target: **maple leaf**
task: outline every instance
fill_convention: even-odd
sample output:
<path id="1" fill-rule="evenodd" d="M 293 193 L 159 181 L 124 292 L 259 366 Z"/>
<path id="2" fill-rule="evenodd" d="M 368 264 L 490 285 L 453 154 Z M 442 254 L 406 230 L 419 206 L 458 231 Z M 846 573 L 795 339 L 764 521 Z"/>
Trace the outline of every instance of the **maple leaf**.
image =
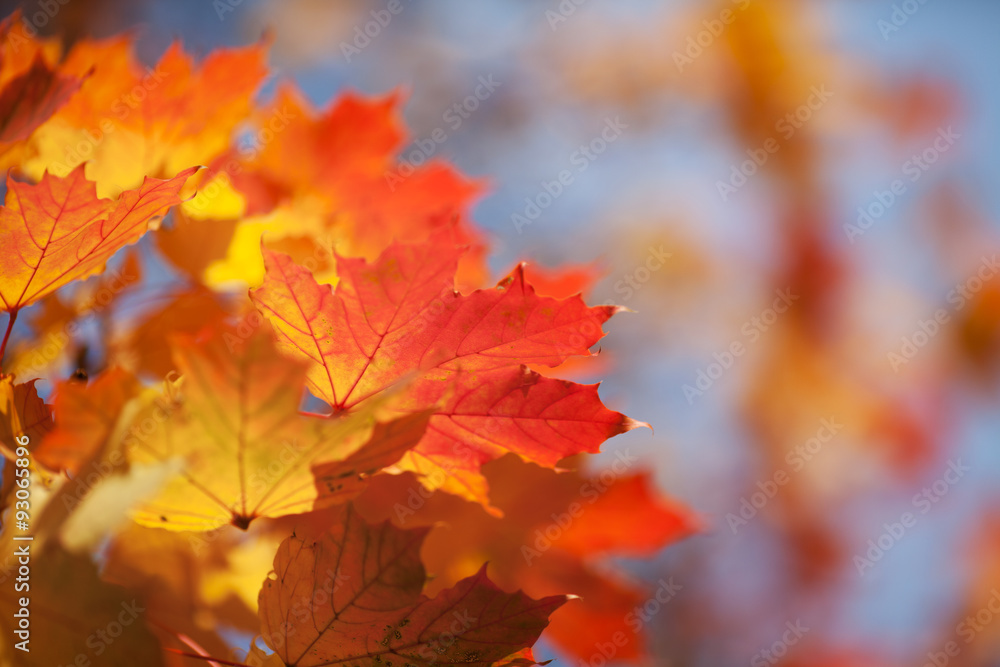
<path id="1" fill-rule="evenodd" d="M 49 542 L 55 541 L 74 554 L 92 550 L 128 518 L 128 510 L 157 491 L 165 480 L 177 473 L 177 461 L 126 466 L 118 431 L 126 423 L 133 403 L 129 401 L 118 415 L 62 414 L 63 418 L 79 428 L 82 446 L 67 457 L 73 464 L 72 475 L 52 474 L 36 456 L 43 448 L 31 442 L 27 443 L 30 454 L 18 456 L 16 484 L 13 465 L 4 466 L 0 496 L 6 503 L 24 511 L 25 490 L 29 495 L 32 553 L 41 553 Z M 0 539 L 0 554 L 12 552 L 18 538 L 13 535 L 14 522 L 10 521 Z M 114 400 L 122 400 L 112 387 L 105 386 L 100 394 Z M 63 432 L 69 448 L 73 447 L 73 441 Z M 122 394 L 130 389 L 128 382 L 123 382 Z M 58 419 L 61 428 L 68 430 L 62 419 Z M 8 564 L 0 562 L 0 572 Z M 18 524 L 25 519 L 20 515 Z"/>
<path id="2" fill-rule="evenodd" d="M 178 193 L 185 182 L 198 168 L 188 168 L 168 180 L 146 178 L 140 188 L 124 192 L 116 201 L 98 198 L 93 183 L 85 179 L 82 166 L 63 179 L 47 173 L 36 185 L 16 182 L 8 175 L 5 205 L 0 211 L 0 239 L 5 251 L 0 254 L 0 298 L 6 311 L 14 313 L 71 281 L 87 277 L 101 270 L 108 259 L 119 249 L 138 240 L 149 227 L 151 222 L 180 201 Z"/>
<path id="3" fill-rule="evenodd" d="M 685 538 L 703 529 L 702 521 L 689 508 L 678 502 L 664 497 L 656 491 L 650 471 L 642 471 L 637 473 L 619 476 L 607 485 L 601 474 L 594 475 L 580 483 L 589 483 L 595 493 L 600 491 L 600 498 L 587 498 L 587 520 L 576 521 L 553 542 L 559 549 L 582 559 L 605 554 L 635 557 L 647 557 L 655 554 L 666 545 Z M 538 480 L 551 480 L 551 475 L 543 473 Z M 579 479 L 578 475 L 570 475 L 575 484 Z"/>
<path id="4" fill-rule="evenodd" d="M 406 163 L 401 177 L 396 156 L 406 138 L 399 111 L 400 94 L 368 99 L 348 91 L 327 109 L 316 113 L 292 85 L 281 86 L 272 105 L 257 114 L 259 127 L 266 128 L 277 120 L 281 128 L 268 143 L 251 153 L 249 161 L 238 156 L 222 161 L 239 166 L 227 170 L 231 181 L 247 200 L 247 213 L 255 217 L 286 205 L 296 209 L 306 202 L 319 201 L 324 213 L 316 223 L 316 235 L 336 234 L 340 251 L 373 259 L 393 241 L 421 242 L 445 228 L 452 227 L 456 243 L 472 247 L 459 266 L 459 284 L 479 285 L 486 274 L 484 245 L 481 233 L 465 221 L 473 200 L 482 192 L 482 184 L 467 179 L 444 161 L 432 160 L 418 167 Z M 254 238 L 235 238 L 229 256 L 228 274 L 238 274 L 241 266 L 235 259 L 244 257 L 237 244 L 256 249 L 263 229 L 258 229 Z M 206 198 L 201 203 L 206 210 L 220 203 Z M 255 271 L 243 276 L 252 284 Z"/>
<path id="5" fill-rule="evenodd" d="M 16 436 L 27 435 L 32 445 L 36 446 L 53 427 L 51 409 L 38 395 L 34 380 L 24 383 L 16 383 L 13 376 L 0 374 L 0 452 L 9 455 L 7 448 L 12 445 Z"/>
<path id="6" fill-rule="evenodd" d="M 192 164 L 208 164 L 229 147 L 233 130 L 251 111 L 251 98 L 266 75 L 267 40 L 245 48 L 215 50 L 197 65 L 178 43 L 173 43 L 154 66 L 146 68 L 134 56 L 131 36 L 126 35 L 98 41 L 81 39 L 66 56 L 63 68 L 68 74 L 79 75 L 93 71 L 82 90 L 37 131 L 30 141 L 34 153 L 21 164 L 24 171 L 37 178 L 45 171 L 64 173 L 88 159 L 88 175 L 95 181 L 102 195 L 120 187 L 133 187 L 145 177 L 170 175 Z"/>
<path id="7" fill-rule="evenodd" d="M 544 466 L 554 466 L 565 457 L 581 453 L 596 453 L 606 439 L 645 425 L 606 408 L 598 396 L 598 385 L 586 385 L 545 377 L 523 366 L 480 372 L 428 373 L 412 385 L 397 409 L 417 409 L 430 405 L 435 405 L 427 431 L 417 447 L 405 455 L 400 466 L 422 474 L 426 485 L 482 502 L 487 498 L 487 485 L 479 470 L 481 465 L 510 451 Z"/>
<path id="8" fill-rule="evenodd" d="M 133 465 L 125 469 L 121 464 L 122 458 L 119 450 L 112 450 L 111 455 L 98 459 L 112 471 L 101 476 L 95 485 L 93 475 L 83 481 L 87 486 L 80 490 L 77 477 L 63 486 L 71 488 L 75 485 L 83 498 L 78 502 L 71 502 L 68 496 L 56 494 L 64 505 L 72 505 L 72 509 L 59 528 L 57 535 L 58 542 L 69 551 L 76 553 L 92 552 L 104 543 L 109 535 L 130 523 L 130 511 L 139 504 L 148 500 L 162 488 L 169 479 L 177 475 L 181 467 L 181 461 L 171 460 L 159 463 Z"/>
<path id="9" fill-rule="evenodd" d="M 10 144 L 24 140 L 70 98 L 81 86 L 83 78 L 62 75 L 51 68 L 42 56 L 38 54 L 29 69 L 6 83 L 0 90 L 0 151 L 8 150 Z"/>
<path id="10" fill-rule="evenodd" d="M 589 660 L 598 642 L 610 642 L 618 647 L 617 659 L 640 659 L 646 641 L 640 629 L 625 620 L 653 594 L 609 566 L 594 564 L 601 557 L 647 557 L 703 528 L 701 520 L 689 508 L 656 492 L 649 471 L 631 469 L 626 452 L 607 468 L 588 472 L 551 470 L 508 455 L 483 467 L 490 489 L 490 502 L 504 512 L 502 517 L 488 516 L 482 507 L 443 493 L 417 494 L 420 482 L 409 474 L 378 477 L 354 503 L 359 513 L 372 521 L 390 519 L 398 525 L 433 527 L 421 550 L 424 564 L 438 576 L 425 589 L 430 595 L 472 574 L 483 559 L 490 561 L 493 578 L 502 586 L 521 589 L 534 596 L 570 591 L 582 599 L 560 610 L 551 620 L 544 637 L 580 660 Z M 614 641 L 615 633 L 624 633 L 627 642 Z"/>
<path id="11" fill-rule="evenodd" d="M 538 297 L 524 281 L 520 266 L 492 290 L 479 290 L 465 297 L 454 290 L 454 275 L 461 250 L 440 245 L 437 238 L 422 244 L 392 244 L 372 266 L 364 260 L 337 257 L 338 286 L 336 292 L 328 285 L 319 285 L 308 270 L 293 263 L 287 255 L 263 249 L 268 274 L 263 285 L 250 291 L 251 299 L 272 322 L 285 349 L 311 362 L 309 373 L 310 388 L 337 410 L 346 410 L 381 391 L 408 373 L 433 369 L 452 371 L 485 371 L 531 363 L 556 366 L 572 355 L 590 355 L 589 348 L 604 335 L 600 326 L 619 309 L 613 306 L 587 307 L 580 298 L 561 300 Z"/>
<path id="12" fill-rule="evenodd" d="M 115 368 L 101 374 L 89 385 L 76 381 L 64 381 L 57 385 L 53 407 L 57 419 L 56 426 L 38 445 L 34 453 L 36 460 L 51 470 L 58 471 L 66 470 L 74 474 L 102 447 L 110 436 L 125 405 L 140 392 L 140 386 L 138 380 L 125 371 Z"/>
<path id="13" fill-rule="evenodd" d="M 64 57 L 59 38 L 24 37 L 19 13 L 0 24 L 0 161 L 36 183 L 11 180 L 0 218 L 0 299 L 9 315 L 0 360 L 19 311 L 41 300 L 27 351 L 43 362 L 17 358 L 19 369 L 60 371 L 67 358 L 84 359 L 92 336 L 76 338 L 69 326 L 91 308 L 80 303 L 111 288 L 110 271 L 79 288 L 65 304 L 58 288 L 100 272 L 117 250 L 136 241 L 173 205 L 186 211 L 156 243 L 187 284 L 135 319 L 101 305 L 102 372 L 79 360 L 95 379 L 55 382 L 54 404 L 47 406 L 30 383 L 0 374 L 0 445 L 21 431 L 30 435 L 34 576 L 40 578 L 35 629 L 53 639 L 30 657 L 38 664 L 77 664 L 91 647 L 91 633 L 119 619 L 117 605 L 138 589 L 156 596 L 148 614 L 169 648 L 163 649 L 142 621 L 100 655 L 101 665 L 178 664 L 177 657 L 205 657 L 227 650 L 226 632 L 261 629 L 272 656 L 252 645 L 247 662 L 270 665 L 455 663 L 525 667 L 537 664 L 530 647 L 573 590 L 591 598 L 555 615 L 552 639 L 580 658 L 587 643 L 608 637 L 643 592 L 589 566 L 594 555 L 647 555 L 693 529 L 685 510 L 655 498 L 647 475 L 619 476 L 587 510 L 594 521 L 567 526 L 533 567 L 518 550 L 583 484 L 604 478 L 551 470 L 567 456 L 597 451 L 605 439 L 642 425 L 602 405 L 597 387 L 549 377 L 588 357 L 616 307 L 588 307 L 577 293 L 596 278 L 595 270 L 529 273 L 520 265 L 495 288 L 472 291 L 485 273 L 483 236 L 465 218 L 482 186 L 440 160 L 415 168 L 398 155 L 406 139 L 398 94 L 370 100 L 350 93 L 318 113 L 290 86 L 280 88 L 273 105 L 257 108 L 250 100 L 265 76 L 266 39 L 248 48 L 216 50 L 197 65 L 175 42 L 152 69 L 139 65 L 131 34 L 100 40 L 77 38 Z M 364 522 L 351 504 L 387 478 L 411 492 L 419 483 L 478 501 L 444 517 L 465 532 L 445 559 L 426 527 L 408 531 Z M 491 477 L 481 467 L 509 453 L 546 468 Z M 252 303 L 210 290 L 235 279 L 253 284 Z M 0 514 L 15 497 L 15 466 L 7 464 L 0 482 Z M 330 417 L 302 413 L 307 387 L 334 409 Z M 105 584 L 86 555 L 110 540 L 113 548 L 101 555 L 101 576 L 128 589 Z M 252 151 L 236 144 L 264 127 L 272 134 Z M 15 600 L 0 590 L 0 625 L 8 626 Z M 284 539 L 292 519 L 324 527 Z M 424 569 L 428 547 L 440 569 L 428 584 Z M 7 511 L 0 546 L 9 546 L 14 526 Z M 252 595 L 274 561 L 254 614 Z M 493 503 L 512 517 L 508 524 L 488 515 Z M 128 256 L 127 274 L 141 276 L 138 255 Z M 638 656 L 638 640 L 623 648 L 618 657 Z M 438 509 L 442 494 L 431 494 L 426 510 Z M 120 530 L 128 512 L 139 524 Z M 0 643 L 0 664 L 14 660 Z M 482 562 L 495 557 L 491 581 Z M 273 326 L 259 331 L 261 312 Z"/>
<path id="14" fill-rule="evenodd" d="M 333 259 L 331 249 L 336 238 L 327 230 L 325 223 L 328 212 L 324 204 L 313 200 L 296 200 L 273 209 L 266 214 L 240 219 L 229 236 L 223 240 L 225 245 L 207 265 L 199 278 L 212 287 L 226 288 L 234 284 L 259 285 L 264 276 L 264 266 L 261 251 L 262 238 L 266 238 L 267 247 L 295 256 L 297 262 L 309 263 L 313 269 L 330 268 Z M 218 232 L 207 219 L 199 226 L 190 225 L 179 231 L 179 236 L 189 245 L 193 244 L 215 250 Z"/>
<path id="15" fill-rule="evenodd" d="M 133 360 L 138 372 L 149 373 L 156 377 L 167 377 L 174 369 L 171 341 L 181 335 L 193 337 L 203 330 L 223 327 L 229 316 L 219 295 L 201 286 L 199 286 L 168 296 L 165 304 L 144 315 L 130 333 L 127 343 L 129 355 Z"/>
<path id="16" fill-rule="evenodd" d="M 417 412 L 386 423 L 377 423 L 370 437 L 370 443 L 342 460 L 325 462 L 314 465 L 312 469 L 319 494 L 314 505 L 316 510 L 353 499 L 365 488 L 367 478 L 381 469 L 389 467 L 398 461 L 420 441 L 426 429 L 430 414 L 426 412 Z"/>
<path id="17" fill-rule="evenodd" d="M 25 27 L 26 23 L 22 9 L 18 8 L 0 22 L 0 85 L 4 85 L 29 69 L 38 56 L 42 56 L 46 62 L 53 62 L 60 54 L 59 38 L 43 38 L 35 31 L 31 35 Z"/>
<path id="18" fill-rule="evenodd" d="M 426 475 L 430 485 L 483 501 L 486 487 L 478 473 L 479 464 L 510 451 L 547 465 L 578 452 L 595 452 L 605 439 L 643 425 L 602 406 L 595 387 L 546 378 L 524 368 L 523 363 L 557 366 L 573 355 L 590 355 L 589 347 L 603 336 L 601 325 L 618 310 L 613 306 L 587 307 L 579 297 L 562 300 L 540 297 L 524 281 L 520 267 L 493 290 L 480 290 L 463 297 L 454 290 L 454 276 L 461 251 L 437 237 L 424 244 L 392 244 L 372 266 L 364 260 L 337 257 L 338 289 L 318 284 L 309 271 L 293 263 L 287 255 L 263 249 L 267 273 L 264 284 L 250 291 L 251 299 L 272 323 L 285 352 L 307 364 L 310 389 L 338 410 L 349 410 L 414 372 L 423 373 L 396 408 L 402 410 L 435 410 L 426 435 L 417 448 L 406 457 L 405 465 Z"/>
<path id="19" fill-rule="evenodd" d="M 51 408 L 38 396 L 34 380 L 24 383 L 16 383 L 13 376 L 0 374 L 0 458 L 0 464 L 4 458 L 8 461 L 2 468 L 0 475 L 0 526 L 4 526 L 4 511 L 16 501 L 15 494 L 17 490 L 14 461 L 20 457 L 16 456 L 17 437 L 24 435 L 28 437 L 27 448 L 34 450 L 47 432 L 53 428 Z"/>
<path id="20" fill-rule="evenodd" d="M 487 579 L 485 567 L 432 599 L 420 594 L 426 578 L 419 549 L 428 529 L 400 530 L 387 522 L 377 526 L 366 524 L 349 505 L 342 508 L 328 531 L 316 538 L 288 537 L 280 546 L 274 560 L 274 576 L 265 580 L 258 600 L 263 639 L 287 666 L 305 667 L 341 663 L 360 665 L 386 665 L 398 660 L 401 665 L 463 664 L 489 666 L 533 644 L 545 626 L 549 615 L 570 599 L 561 595 L 534 600 L 520 592 L 506 593 Z"/>
<path id="21" fill-rule="evenodd" d="M 33 37 L 25 33 L 22 12 L 17 10 L 0 23 L 0 167 L 19 167 L 26 155 L 25 140 L 71 98 L 78 91 L 90 72 L 73 73 L 57 62 L 60 50 L 56 40 Z"/>
<path id="22" fill-rule="evenodd" d="M 566 298 L 578 294 L 587 294 L 608 271 L 596 262 L 588 265 L 555 269 L 528 262 L 526 262 L 524 268 L 526 280 L 532 285 L 538 294 L 558 298 Z"/>
<path id="23" fill-rule="evenodd" d="M 194 280 L 200 281 L 207 267 L 214 261 L 223 256 L 237 227 L 237 220 L 203 220 L 195 219 L 184 213 L 182 208 L 175 211 L 172 228 L 161 229 L 155 237 L 159 250 L 175 267 Z"/>
<path id="24" fill-rule="evenodd" d="M 390 435 L 397 453 L 402 431 L 415 445 L 427 421 L 410 415 L 389 428 L 374 430 L 376 406 L 334 419 L 299 414 L 298 407 L 304 388 L 304 365 L 289 361 L 276 350 L 268 332 L 257 330 L 244 340 L 229 330 L 216 331 L 203 340 L 179 338 L 174 348 L 174 360 L 183 380 L 167 383 L 166 395 L 150 394 L 125 439 L 132 462 L 162 461 L 179 456 L 188 464 L 183 473 L 169 483 L 162 493 L 134 513 L 140 524 L 179 530 L 207 530 L 229 523 L 245 529 L 256 516 L 276 516 L 310 510 L 319 493 L 310 466 L 325 461 L 339 461 L 369 447 L 378 454 L 371 461 L 386 462 L 383 436 Z M 350 469 L 341 470 L 343 488 L 331 487 L 330 492 L 345 500 L 360 490 L 360 483 L 349 478 Z M 356 474 L 373 472 L 368 465 Z"/>

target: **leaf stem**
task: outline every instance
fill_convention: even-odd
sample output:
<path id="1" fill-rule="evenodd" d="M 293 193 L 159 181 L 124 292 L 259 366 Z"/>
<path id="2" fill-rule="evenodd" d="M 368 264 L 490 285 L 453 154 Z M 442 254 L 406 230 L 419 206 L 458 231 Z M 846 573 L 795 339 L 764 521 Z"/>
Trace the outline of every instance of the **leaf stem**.
<path id="1" fill-rule="evenodd" d="M 186 657 L 199 659 L 233 667 L 250 667 L 244 663 L 234 662 L 208 656 L 204 656 L 199 654 L 187 652 L 167 647 L 164 650 Z"/>
<path id="2" fill-rule="evenodd" d="M 18 309 L 15 309 L 9 312 L 9 321 L 2 343 L 0 346 L 0 363 L 2 363 L 5 350 L 18 314 Z"/>

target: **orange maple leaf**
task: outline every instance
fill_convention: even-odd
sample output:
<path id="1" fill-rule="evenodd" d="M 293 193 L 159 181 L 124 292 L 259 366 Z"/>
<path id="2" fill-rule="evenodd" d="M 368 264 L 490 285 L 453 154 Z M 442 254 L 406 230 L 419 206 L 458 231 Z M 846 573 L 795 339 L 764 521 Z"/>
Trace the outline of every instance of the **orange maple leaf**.
<path id="1" fill-rule="evenodd" d="M 482 507 L 445 494 L 417 492 L 420 483 L 409 474 L 377 478 L 355 503 L 359 512 L 370 520 L 392 519 L 397 525 L 433 526 L 422 550 L 424 564 L 438 576 L 426 587 L 429 595 L 473 573 L 483 560 L 489 561 L 494 579 L 502 586 L 519 588 L 534 596 L 569 591 L 581 596 L 581 600 L 560 610 L 552 618 L 544 636 L 578 659 L 589 660 L 600 642 L 617 645 L 617 659 L 632 660 L 642 657 L 646 640 L 634 622 L 639 609 L 653 594 L 608 566 L 595 567 L 595 557 L 650 557 L 666 546 L 702 530 L 702 521 L 689 508 L 656 492 L 649 471 L 636 469 L 626 452 L 608 468 L 590 473 L 551 470 L 506 456 L 485 466 L 484 473 L 490 484 L 490 501 L 504 513 L 502 518 L 488 516 Z"/>
<path id="2" fill-rule="evenodd" d="M 65 76 L 52 69 L 39 53 L 30 68 L 6 83 L 0 90 L 0 151 L 6 151 L 10 144 L 27 139 L 35 129 L 56 112 L 80 87 L 83 81 L 82 77 Z"/>
<path id="3" fill-rule="evenodd" d="M 304 390 L 304 365 L 279 355 L 268 332 L 259 330 L 244 339 L 227 329 L 206 332 L 201 340 L 189 337 L 174 341 L 174 361 L 182 376 L 179 381 L 167 383 L 165 395 L 148 392 L 135 410 L 123 442 L 132 463 L 153 463 L 178 458 L 186 463 L 181 475 L 171 479 L 158 495 L 133 513 L 140 524 L 176 530 L 208 530 L 230 523 L 244 530 L 259 516 L 281 516 L 310 510 L 318 496 L 326 504 L 348 500 L 361 491 L 368 475 L 393 462 L 420 439 L 429 416 L 415 412 L 374 430 L 376 404 L 336 420 L 301 414 L 297 409 Z M 335 484 L 317 485 L 311 468 L 324 462 L 338 462 Z"/>
<path id="4" fill-rule="evenodd" d="M 32 446 L 37 446 L 46 433 L 52 429 L 51 408 L 38 395 L 35 385 L 35 380 L 23 383 L 16 383 L 13 376 L 0 374 L 0 453 L 13 458 L 9 448 L 13 446 L 15 437 L 22 435 L 27 435 Z"/>
<path id="5" fill-rule="evenodd" d="M 285 664 L 306 667 L 348 662 L 355 665 L 383 665 L 392 662 L 422 666 L 457 663 L 487 667 L 531 646 L 547 624 L 548 616 L 570 598 L 560 595 L 534 600 L 520 592 L 506 593 L 487 579 L 485 567 L 432 599 L 420 594 L 426 578 L 419 551 L 428 529 L 402 530 L 385 523 L 378 526 L 368 525 L 347 505 L 340 510 L 326 533 L 311 539 L 292 535 L 280 545 L 274 561 L 274 577 L 266 579 L 258 599 L 263 638 Z M 513 664 L 533 664 L 522 655 Z M 313 603 L 322 592 L 325 604 Z"/>
<path id="6" fill-rule="evenodd" d="M 426 435 L 404 464 L 426 476 L 430 485 L 483 501 L 487 497 L 478 465 L 511 450 L 548 466 L 571 454 L 597 451 L 603 440 L 644 424 L 603 408 L 595 387 L 546 378 L 523 367 L 524 362 L 556 367 L 572 355 L 590 355 L 589 347 L 603 336 L 602 324 L 618 310 L 613 306 L 587 307 L 579 297 L 562 300 L 540 297 L 524 281 L 520 266 L 494 289 L 462 295 L 454 291 L 454 276 L 461 251 L 436 238 L 420 245 L 392 244 L 372 266 L 363 260 L 337 257 L 338 287 L 318 284 L 309 271 L 294 264 L 288 256 L 265 249 L 266 278 L 263 285 L 250 291 L 252 300 L 271 322 L 285 351 L 307 364 L 310 389 L 337 411 L 349 410 L 412 373 L 421 373 L 397 408 L 403 410 L 435 410 Z"/>
<path id="7" fill-rule="evenodd" d="M 78 77 L 90 74 L 81 91 L 47 121 L 31 139 L 31 153 L 22 161 L 21 170 L 38 179 L 45 170 L 63 175 L 88 160 L 87 175 L 95 181 L 101 195 L 138 185 L 145 176 L 163 177 L 195 164 L 208 164 L 229 147 L 234 129 L 251 111 L 251 98 L 266 75 L 267 40 L 246 48 L 215 50 L 197 65 L 177 42 L 171 45 L 154 67 L 144 68 L 133 53 L 133 35 L 124 35 L 102 40 L 80 40 L 67 54 L 60 71 Z"/>
<path id="8" fill-rule="evenodd" d="M 78 381 L 66 381 L 58 384 L 52 409 L 58 417 L 57 425 L 39 444 L 34 453 L 37 460 L 49 469 L 59 471 L 66 470 L 76 475 L 82 465 L 91 459 L 109 437 L 125 404 L 139 392 L 141 386 L 135 378 L 123 370 L 115 368 L 101 374 L 89 386 Z"/>
<path id="9" fill-rule="evenodd" d="M 72 72 L 65 65 L 57 63 L 59 50 L 57 41 L 36 39 L 23 31 L 21 13 L 19 9 L 0 23 L 0 153 L 4 158 L 4 164 L 15 164 L 21 153 L 15 156 L 8 153 L 17 143 L 25 140 L 71 98 L 89 75 L 90 71 Z"/>
<path id="10" fill-rule="evenodd" d="M 467 179 L 450 165 L 436 158 L 418 167 L 407 164 L 400 177 L 397 155 L 406 137 L 399 114 L 400 96 L 395 94 L 369 100 L 352 93 L 343 94 L 329 109 L 316 113 L 293 86 L 283 86 L 272 105 L 258 114 L 262 132 L 268 131 L 269 141 L 258 147 L 252 143 L 249 161 L 231 155 L 219 160 L 235 187 L 246 196 L 248 214 L 262 214 L 288 201 L 312 199 L 321 201 L 329 212 L 323 232 L 337 234 L 340 251 L 372 260 L 394 240 L 420 243 L 443 228 L 452 228 L 456 243 L 471 246 L 459 269 L 460 284 L 479 284 L 485 276 L 485 249 L 481 233 L 465 221 L 472 202 L 482 191 L 482 184 Z M 279 118 L 281 130 L 272 132 L 269 123 Z"/>
<path id="11" fill-rule="evenodd" d="M 177 193 L 198 167 L 187 168 L 169 180 L 146 178 L 141 187 L 124 192 L 117 201 L 98 198 L 94 184 L 84 178 L 82 166 L 63 179 L 47 173 L 39 184 L 18 183 L 8 176 L 5 204 L 0 211 L 0 239 L 6 251 L 0 255 L 0 299 L 6 312 L 15 312 L 73 280 L 84 278 L 101 270 L 108 259 L 119 249 L 138 240 L 150 228 L 150 222 L 181 201 Z"/>

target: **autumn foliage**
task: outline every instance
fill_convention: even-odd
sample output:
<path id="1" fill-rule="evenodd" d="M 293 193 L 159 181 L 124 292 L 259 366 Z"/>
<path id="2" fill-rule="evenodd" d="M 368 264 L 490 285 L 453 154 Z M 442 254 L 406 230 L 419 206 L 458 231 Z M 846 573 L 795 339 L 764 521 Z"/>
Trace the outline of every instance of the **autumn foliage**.
<path id="1" fill-rule="evenodd" d="M 400 120 L 401 93 L 370 99 L 348 92 L 315 110 L 288 80 L 268 99 L 258 95 L 267 75 L 268 41 L 193 58 L 177 43 L 148 69 L 135 56 L 131 36 L 79 40 L 64 52 L 59 42 L 26 35 L 16 14 L 0 25 L 0 158 L 9 172 L 0 220 L 0 304 L 7 314 L 0 381 L 0 450 L 3 454 L 0 614 L 0 665 L 205 665 L 532 665 L 532 645 L 543 634 L 566 653 L 588 659 L 595 642 L 616 642 L 623 660 L 642 657 L 644 628 L 626 620 L 650 592 L 598 560 L 607 556 L 647 556 L 700 528 L 690 510 L 662 496 L 635 460 L 624 455 L 603 471 L 580 467 L 609 438 L 644 425 L 604 405 L 597 386 L 558 379 L 594 353 L 617 306 L 587 306 L 576 280 L 550 276 L 536 286 L 523 264 L 489 285 L 485 238 L 468 213 L 482 186 L 443 161 L 431 161 L 403 179 L 386 179 L 407 136 Z M 31 534 L 31 651 L 14 648 L 14 549 L 23 534 Z M 262 139 L 252 151 L 237 150 L 237 139 L 248 132 Z M 116 623 L 121 637 L 99 634 Z"/>

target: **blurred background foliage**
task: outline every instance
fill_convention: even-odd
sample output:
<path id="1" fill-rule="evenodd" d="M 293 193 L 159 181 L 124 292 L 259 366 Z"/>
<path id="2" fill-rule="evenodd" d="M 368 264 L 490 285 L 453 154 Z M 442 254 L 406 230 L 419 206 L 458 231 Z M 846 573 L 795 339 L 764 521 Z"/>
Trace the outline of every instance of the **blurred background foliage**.
<path id="1" fill-rule="evenodd" d="M 152 63 L 178 36 L 195 54 L 272 35 L 270 97 L 278 80 L 294 79 L 317 106 L 350 88 L 368 95 L 402 94 L 412 138 L 403 158 L 445 157 L 484 186 L 473 218 L 491 233 L 490 269 L 497 278 L 523 258 L 538 270 L 571 264 L 602 277 L 587 296 L 593 302 L 616 302 L 638 312 L 616 318 L 584 380 L 605 379 L 601 392 L 609 406 L 652 423 L 657 432 L 633 432 L 607 443 L 605 457 L 628 448 L 654 467 L 659 487 L 704 515 L 708 529 L 647 561 L 628 563 L 635 576 L 653 583 L 669 576 L 683 587 L 649 622 L 651 665 L 772 665 L 761 651 L 780 641 L 789 621 L 809 629 L 777 662 L 788 665 L 1000 665 L 1000 617 L 987 606 L 1000 598 L 997 372 L 1000 361 L 1000 277 L 993 259 L 998 248 L 1000 118 L 1000 3 L 986 1 L 739 0 L 735 2 L 404 0 L 385 26 L 371 27 L 388 2 L 306 0 L 71 0 L 42 32 L 104 37 L 138 25 L 140 56 Z M 895 525 L 909 511 L 916 519 L 898 538 Z M 572 176 L 551 196 L 564 171 Z M 942 654 L 949 641 L 959 654 Z"/>

